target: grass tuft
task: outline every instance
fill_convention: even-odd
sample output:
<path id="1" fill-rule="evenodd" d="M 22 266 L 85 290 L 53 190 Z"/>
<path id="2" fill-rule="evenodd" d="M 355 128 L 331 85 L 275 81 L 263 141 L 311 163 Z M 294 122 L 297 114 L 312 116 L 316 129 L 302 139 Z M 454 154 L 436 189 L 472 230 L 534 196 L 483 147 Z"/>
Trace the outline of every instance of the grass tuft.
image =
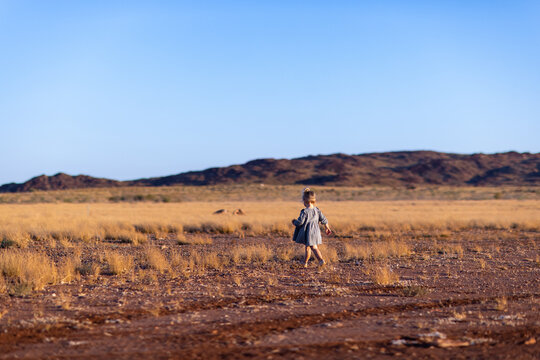
<path id="1" fill-rule="evenodd" d="M 234 264 L 244 262 L 249 263 L 254 262 L 263 263 L 269 260 L 272 255 L 272 251 L 265 245 L 257 246 L 253 245 L 251 246 L 244 246 L 246 247 L 239 246 L 232 249 L 230 253 L 230 258 Z"/>
<path id="2" fill-rule="evenodd" d="M 183 235 L 178 235 L 177 243 L 180 245 L 207 245 L 212 244 L 213 240 L 211 237 L 203 235 L 196 235 L 188 237 L 182 234 Z"/>
<path id="3" fill-rule="evenodd" d="M 133 269 L 134 266 L 133 257 L 129 255 L 123 255 L 116 251 L 105 251 L 104 258 L 108 266 L 108 272 L 113 275 L 121 275 L 128 272 Z"/>
<path id="4" fill-rule="evenodd" d="M 169 269 L 169 263 L 167 259 L 160 250 L 154 247 L 147 247 L 143 253 L 143 263 L 146 267 L 154 269 L 161 273 L 162 273 Z"/>
<path id="5" fill-rule="evenodd" d="M 0 253 L 0 272 L 3 276 L 7 285 L 7 292 L 13 295 L 25 295 L 26 291 L 41 290 L 48 284 L 53 284 L 57 282 L 58 278 L 57 269 L 53 262 L 45 255 L 34 251 L 16 249 L 12 250 L 11 249 Z"/>
<path id="6" fill-rule="evenodd" d="M 393 285 L 399 281 L 399 276 L 391 270 L 391 268 L 387 265 L 381 265 L 377 266 L 373 266 L 367 269 L 367 272 L 373 282 L 378 285 Z"/>

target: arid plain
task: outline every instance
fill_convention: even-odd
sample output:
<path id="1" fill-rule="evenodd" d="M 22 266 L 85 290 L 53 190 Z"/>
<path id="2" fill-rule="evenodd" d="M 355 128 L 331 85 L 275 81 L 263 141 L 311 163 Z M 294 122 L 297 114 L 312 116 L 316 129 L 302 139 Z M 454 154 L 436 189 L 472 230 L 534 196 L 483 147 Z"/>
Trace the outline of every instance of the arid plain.
<path id="1" fill-rule="evenodd" d="M 535 187 L 480 188 L 422 187 L 408 189 L 376 187 L 368 188 L 318 187 L 319 205 L 329 220 L 335 234 L 323 238 L 322 252 L 329 264 L 318 268 L 313 261 L 306 270 L 300 265 L 304 249 L 290 240 L 293 229 L 290 220 L 297 217 L 302 205 L 298 200 L 301 186 L 246 186 L 89 189 L 0 195 L 0 358 L 290 358 L 539 358 L 540 350 L 540 193 Z M 245 215 L 233 214 L 240 208 Z"/>

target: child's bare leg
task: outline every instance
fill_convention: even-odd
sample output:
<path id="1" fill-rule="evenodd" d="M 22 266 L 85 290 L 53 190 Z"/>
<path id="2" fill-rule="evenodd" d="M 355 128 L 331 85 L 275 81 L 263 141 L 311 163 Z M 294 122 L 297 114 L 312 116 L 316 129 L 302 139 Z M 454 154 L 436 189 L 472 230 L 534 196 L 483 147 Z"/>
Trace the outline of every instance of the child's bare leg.
<path id="1" fill-rule="evenodd" d="M 304 266 L 307 266 L 309 260 L 311 256 L 311 248 L 308 246 L 306 246 L 305 249 L 305 261 Z"/>
<path id="2" fill-rule="evenodd" d="M 316 245 L 315 245 L 311 247 L 313 252 L 320 263 L 324 263 L 324 261 L 322 257 L 322 255 L 320 251 Z"/>

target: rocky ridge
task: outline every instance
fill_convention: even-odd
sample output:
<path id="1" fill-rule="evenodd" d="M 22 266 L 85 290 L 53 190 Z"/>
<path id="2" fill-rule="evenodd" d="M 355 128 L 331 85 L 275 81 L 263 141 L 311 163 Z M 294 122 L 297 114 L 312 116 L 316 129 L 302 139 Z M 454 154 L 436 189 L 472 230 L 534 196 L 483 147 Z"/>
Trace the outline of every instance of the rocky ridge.
<path id="1" fill-rule="evenodd" d="M 292 159 L 257 159 L 244 164 L 182 173 L 163 177 L 147 178 L 129 181 L 119 181 L 92 177 L 84 175 L 72 176 L 61 173 L 51 176 L 41 175 L 21 184 L 10 183 L 0 186 L 0 192 L 15 192 L 102 187 L 133 186 L 207 185 L 260 183 L 282 185 L 300 184 L 305 185 L 355 186 L 374 185 L 397 186 L 431 185 L 472 186 L 535 186 L 540 185 L 540 154 L 510 152 L 493 154 L 455 154 L 430 151 L 403 151 L 354 155 L 338 154 L 309 156 Z"/>

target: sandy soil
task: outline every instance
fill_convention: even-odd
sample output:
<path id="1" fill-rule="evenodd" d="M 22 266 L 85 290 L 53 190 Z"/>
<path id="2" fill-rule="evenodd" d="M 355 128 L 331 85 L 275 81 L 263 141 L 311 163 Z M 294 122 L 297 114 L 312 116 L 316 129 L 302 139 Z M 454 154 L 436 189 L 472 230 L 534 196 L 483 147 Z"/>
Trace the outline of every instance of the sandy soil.
<path id="1" fill-rule="evenodd" d="M 188 276 L 147 271 L 138 275 L 86 277 L 70 284 L 56 285 L 23 297 L 0 296 L 0 359 L 72 358 L 163 359 L 177 358 L 216 359 L 292 359 L 437 358 L 540 359 L 540 235 L 535 232 L 516 231 L 511 233 L 494 230 L 470 230 L 448 234 L 412 234 L 401 238 L 412 246 L 413 254 L 407 257 L 365 261 L 333 262 L 320 269 L 314 263 L 306 270 L 296 261 L 271 260 L 264 263 L 237 264 Z M 233 244 L 266 244 L 273 248 L 295 246 L 287 238 L 236 238 L 232 236 L 216 236 L 212 245 L 183 245 L 182 251 L 189 252 L 196 246 L 202 251 L 225 249 Z M 400 283 L 385 286 L 375 284 L 364 269 L 380 263 L 390 264 Z M 177 246 L 173 240 L 164 239 L 151 241 L 165 252 Z M 356 239 L 329 238 L 328 242 L 337 246 L 344 241 L 361 243 L 366 240 L 360 236 Z M 462 246 L 463 254 L 443 250 L 446 244 Z M 126 245 L 122 251 L 135 252 L 137 248 Z M 97 251 L 90 246 L 83 251 Z"/>

